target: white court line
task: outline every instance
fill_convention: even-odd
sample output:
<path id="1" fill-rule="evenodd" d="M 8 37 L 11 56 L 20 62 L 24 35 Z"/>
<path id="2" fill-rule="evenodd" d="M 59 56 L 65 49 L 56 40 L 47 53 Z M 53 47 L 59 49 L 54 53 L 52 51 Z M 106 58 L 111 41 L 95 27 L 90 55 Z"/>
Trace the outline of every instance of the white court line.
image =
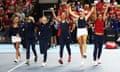
<path id="1" fill-rule="evenodd" d="M 24 64 L 25 64 L 25 61 L 23 62 L 9 70 L 7 71 L 10 72 L 11 72 L 18 68 Z"/>
<path id="2" fill-rule="evenodd" d="M 24 64 L 25 64 L 26 60 L 24 61 L 18 65 L 7 71 L 10 72 L 11 72 L 20 67 Z M 33 58 L 31 58 L 30 60 L 31 62 Z"/>

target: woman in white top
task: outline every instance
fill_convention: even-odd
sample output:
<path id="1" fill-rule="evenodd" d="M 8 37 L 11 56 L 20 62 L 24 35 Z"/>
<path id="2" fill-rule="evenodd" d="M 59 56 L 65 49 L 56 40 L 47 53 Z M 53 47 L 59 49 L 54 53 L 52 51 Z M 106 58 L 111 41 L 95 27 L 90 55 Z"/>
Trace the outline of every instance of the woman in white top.
<path id="1" fill-rule="evenodd" d="M 86 57 L 86 53 L 87 49 L 86 51 L 87 47 L 87 39 L 88 33 L 86 25 L 86 22 L 90 16 L 93 12 L 94 11 L 94 7 L 92 7 L 91 11 L 85 16 L 84 10 L 82 9 L 78 12 L 80 12 L 80 15 L 74 14 L 74 11 L 73 13 L 70 6 L 69 11 L 69 13 L 75 17 L 77 18 L 77 23 L 78 21 L 77 27 L 78 25 L 77 32 L 77 39 L 80 46 L 80 51 L 82 59 L 82 64 L 84 64 L 84 60 Z"/>

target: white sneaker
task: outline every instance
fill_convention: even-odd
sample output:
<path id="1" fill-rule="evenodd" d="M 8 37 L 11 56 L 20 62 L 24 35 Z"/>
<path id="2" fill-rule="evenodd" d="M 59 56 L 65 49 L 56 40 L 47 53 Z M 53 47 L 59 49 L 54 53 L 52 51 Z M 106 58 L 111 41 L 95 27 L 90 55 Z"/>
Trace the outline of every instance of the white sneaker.
<path id="1" fill-rule="evenodd" d="M 94 61 L 93 64 L 95 66 L 99 65 L 98 64 L 97 61 Z"/>
<path id="2" fill-rule="evenodd" d="M 25 64 L 30 65 L 29 60 L 28 58 L 25 63 Z"/>
<path id="3" fill-rule="evenodd" d="M 101 60 L 99 58 L 98 63 L 99 64 L 101 64 Z"/>
<path id="4" fill-rule="evenodd" d="M 18 59 L 15 59 L 14 62 L 17 63 L 18 63 Z"/>
<path id="5" fill-rule="evenodd" d="M 42 63 L 42 67 L 46 66 L 47 64 L 48 63 L 44 62 Z"/>
<path id="6" fill-rule="evenodd" d="M 21 57 L 19 55 L 18 60 L 21 61 L 22 61 Z"/>
<path id="7" fill-rule="evenodd" d="M 84 65 L 85 61 L 84 63 L 84 59 L 82 59 L 81 64 Z"/>

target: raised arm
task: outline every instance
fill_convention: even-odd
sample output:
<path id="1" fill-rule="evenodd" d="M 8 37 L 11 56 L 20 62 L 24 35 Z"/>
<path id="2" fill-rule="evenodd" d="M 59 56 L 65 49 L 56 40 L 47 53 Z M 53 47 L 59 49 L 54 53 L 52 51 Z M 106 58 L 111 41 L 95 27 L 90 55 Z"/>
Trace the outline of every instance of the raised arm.
<path id="1" fill-rule="evenodd" d="M 92 8 L 90 12 L 89 12 L 87 16 L 85 16 L 85 19 L 88 20 L 88 19 L 94 11 L 95 10 L 95 6 L 93 7 Z"/>
<path id="2" fill-rule="evenodd" d="M 35 23 L 35 21 L 34 17 L 30 16 L 28 18 L 32 20 L 33 23 Z"/>
<path id="3" fill-rule="evenodd" d="M 96 20 L 97 19 L 97 15 L 96 6 L 95 4 L 94 15 L 94 19 Z"/>
<path id="4" fill-rule="evenodd" d="M 50 8 L 50 9 L 52 12 L 54 18 L 56 19 L 57 17 L 55 13 L 54 8 Z"/>
<path id="5" fill-rule="evenodd" d="M 69 13 L 73 16 L 77 18 L 79 18 L 79 15 L 76 15 L 73 11 L 72 13 L 71 6 L 69 6 Z"/>
<path id="6" fill-rule="evenodd" d="M 50 8 L 52 12 L 53 16 L 57 21 L 61 21 L 60 16 L 56 16 L 54 9 L 55 8 Z"/>
<path id="7" fill-rule="evenodd" d="M 106 15 L 108 10 L 109 4 L 105 4 L 107 5 L 103 15 L 103 20 L 104 20 L 108 17 Z"/>

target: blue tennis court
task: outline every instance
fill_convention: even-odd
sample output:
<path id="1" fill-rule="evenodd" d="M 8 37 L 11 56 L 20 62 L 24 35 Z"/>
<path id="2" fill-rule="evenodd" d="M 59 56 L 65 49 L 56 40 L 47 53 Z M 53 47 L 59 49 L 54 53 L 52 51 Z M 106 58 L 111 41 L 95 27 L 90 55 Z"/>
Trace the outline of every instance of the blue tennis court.
<path id="1" fill-rule="evenodd" d="M 23 49 L 21 45 L 20 47 L 20 51 L 22 55 L 22 58 L 21 59 L 17 64 L 13 62 L 13 61 L 15 57 L 15 51 L 12 45 L 10 44 L 0 44 L 0 59 L 1 57 L 0 64 L 0 72 L 120 72 L 120 62 L 119 64 L 120 58 L 120 50 L 118 46 L 118 49 L 106 49 L 102 48 L 104 49 L 103 52 L 101 59 L 102 60 L 102 64 L 98 66 L 93 66 L 92 61 L 93 47 L 95 47 L 91 44 L 92 45 L 88 45 L 87 54 L 87 59 L 85 60 L 85 64 L 83 65 L 81 65 L 81 59 L 79 51 L 79 46 L 76 44 L 71 44 L 72 54 L 72 61 L 71 63 L 67 63 L 67 53 L 65 49 L 64 50 L 64 63 L 65 64 L 61 65 L 58 63 L 59 53 L 59 46 L 56 46 L 56 48 L 50 48 L 48 51 L 48 57 L 47 66 L 43 67 L 41 66 L 42 60 L 42 55 L 40 55 L 39 47 L 37 44 L 36 47 L 38 55 L 38 62 L 36 63 L 34 63 L 33 58 L 33 54 L 31 51 L 31 57 L 30 64 L 28 67 L 25 63 L 24 65 L 25 59 L 25 54 L 26 54 L 24 49 Z"/>

